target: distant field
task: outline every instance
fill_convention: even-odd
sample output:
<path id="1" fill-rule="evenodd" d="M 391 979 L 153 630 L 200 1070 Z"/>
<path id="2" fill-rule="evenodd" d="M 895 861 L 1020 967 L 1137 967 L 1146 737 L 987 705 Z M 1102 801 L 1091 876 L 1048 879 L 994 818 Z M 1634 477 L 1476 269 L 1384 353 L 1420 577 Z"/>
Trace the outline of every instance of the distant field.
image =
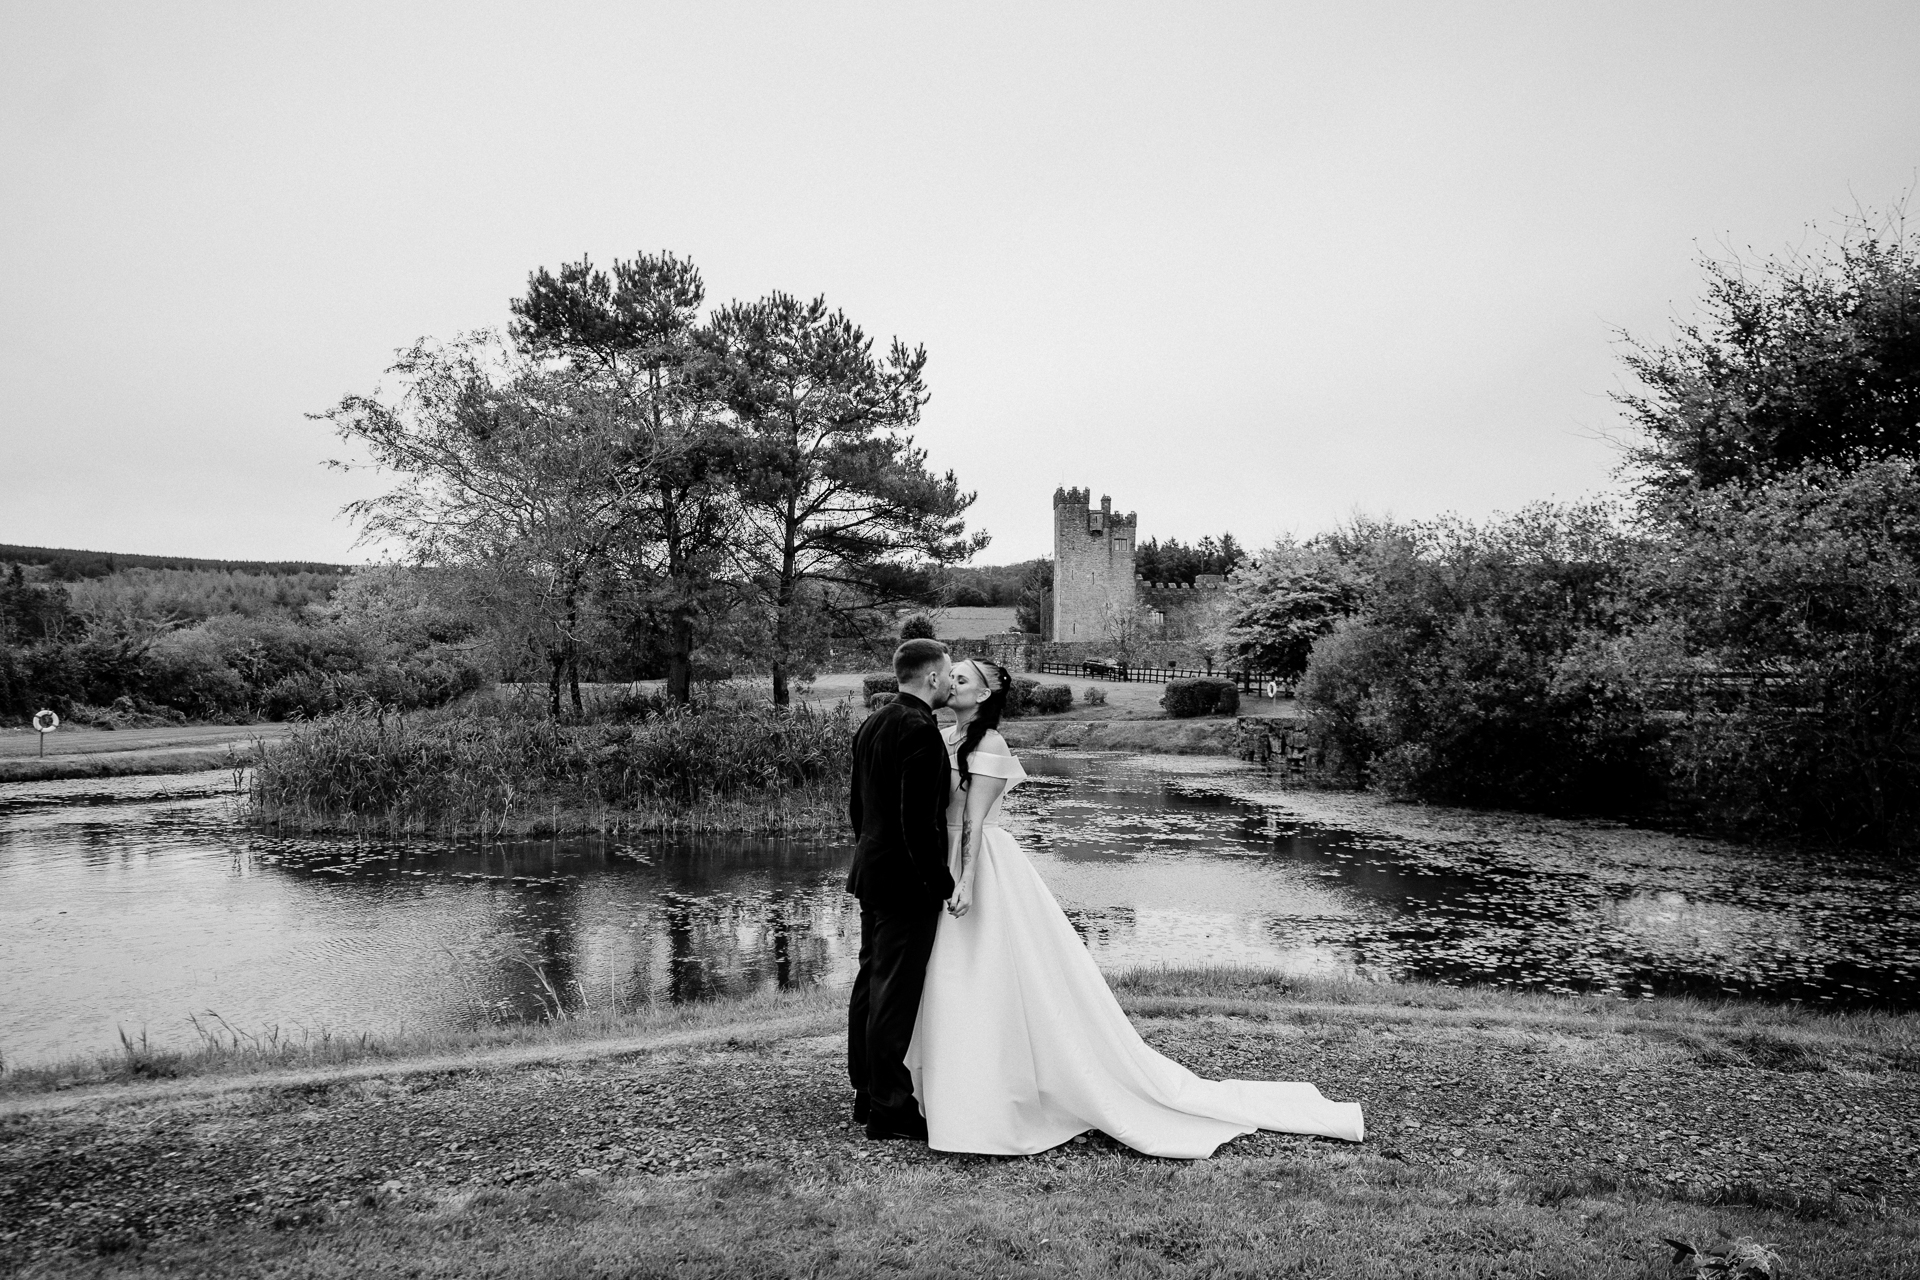
<path id="1" fill-rule="evenodd" d="M 1017 610 L 1012 607 L 956 607 L 944 610 L 935 617 L 937 636 L 942 639 L 969 639 L 980 638 L 1015 629 Z"/>

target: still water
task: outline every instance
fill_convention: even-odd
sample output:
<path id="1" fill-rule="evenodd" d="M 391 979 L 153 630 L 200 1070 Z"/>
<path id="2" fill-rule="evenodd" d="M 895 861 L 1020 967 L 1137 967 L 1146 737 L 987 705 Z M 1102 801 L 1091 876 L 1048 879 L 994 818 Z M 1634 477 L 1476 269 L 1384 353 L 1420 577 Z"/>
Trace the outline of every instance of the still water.
<path id="1" fill-rule="evenodd" d="M 849 848 L 838 841 L 590 839 L 483 845 L 279 837 L 251 832 L 240 819 L 231 774 L 212 774 L 0 786 L 0 1051 L 13 1064 L 114 1045 L 119 1030 L 176 1045 L 195 1041 L 195 1023 L 251 1033 L 461 1026 L 538 1014 L 553 1004 L 617 1008 L 851 979 L 859 915 L 840 887 Z M 1273 793 L 1248 767 L 1217 758 L 1027 754 L 1033 782 L 1009 799 L 1006 818 L 1103 967 L 1239 963 L 1365 978 L 1412 977 L 1642 996 L 1685 991 L 1906 1009 L 1920 1005 L 1920 873 L 1872 859 L 1794 857 L 1613 826 L 1387 805 L 1365 798 Z"/>

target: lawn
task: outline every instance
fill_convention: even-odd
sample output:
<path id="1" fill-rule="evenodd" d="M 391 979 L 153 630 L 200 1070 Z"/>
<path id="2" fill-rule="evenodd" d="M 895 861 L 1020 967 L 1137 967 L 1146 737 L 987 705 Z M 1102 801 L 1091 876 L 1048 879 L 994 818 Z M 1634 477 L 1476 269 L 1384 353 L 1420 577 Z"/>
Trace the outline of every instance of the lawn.
<path id="1" fill-rule="evenodd" d="M 1639 1003 L 1285 979 L 1257 973 L 1208 971 L 1125 975 L 1115 985 L 1150 1042 L 1207 1075 L 1307 1079 L 1368 1107 L 1369 1141 L 1358 1146 L 1273 1134 L 1248 1135 L 1202 1163 L 1142 1158 L 1096 1135 L 1031 1160 L 966 1157 L 867 1141 L 846 1119 L 838 993 L 820 991 L 640 1016 L 619 1026 L 532 1028 L 467 1038 L 401 1037 L 252 1075 L 260 1056 L 171 1064 L 175 1077 L 48 1091 L 58 1080 L 24 1079 L 0 1103 L 0 1262 L 29 1275 L 572 1276 L 623 1275 L 1620 1276 L 1673 1276 L 1663 1239 L 1756 1239 L 1779 1249 L 1789 1275 L 1920 1276 L 1914 1117 L 1920 1114 L 1920 1019 L 1673 1001 Z"/>

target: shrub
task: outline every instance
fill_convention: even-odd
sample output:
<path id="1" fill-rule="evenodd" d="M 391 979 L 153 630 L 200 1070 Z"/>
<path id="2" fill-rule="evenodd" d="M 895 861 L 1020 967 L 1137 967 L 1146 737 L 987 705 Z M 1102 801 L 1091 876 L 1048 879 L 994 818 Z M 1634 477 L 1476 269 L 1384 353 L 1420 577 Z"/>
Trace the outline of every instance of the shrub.
<path id="1" fill-rule="evenodd" d="M 1038 686 L 1031 696 L 1028 706 L 1028 714 L 1056 714 L 1070 710 L 1073 704 L 1073 694 L 1070 686 L 1062 684 Z"/>
<path id="2" fill-rule="evenodd" d="M 1238 714 L 1240 707 L 1240 692 L 1238 686 L 1230 681 L 1222 681 L 1215 704 L 1215 713 L 1224 716 L 1233 716 Z"/>
<path id="3" fill-rule="evenodd" d="M 1015 717 L 1031 714 L 1033 701 L 1040 687 L 1038 682 L 1030 678 L 1017 676 L 1012 679 L 1009 689 L 1004 714 L 1009 717 Z"/>
<path id="4" fill-rule="evenodd" d="M 862 690 L 864 698 L 870 706 L 874 695 L 881 693 L 898 693 L 898 680 L 890 674 L 863 675 L 862 682 Z"/>
<path id="5" fill-rule="evenodd" d="M 919 638 L 928 639 L 937 639 L 937 629 L 932 620 L 923 614 L 916 614 L 905 619 L 900 627 L 899 636 L 902 641 Z"/>
<path id="6" fill-rule="evenodd" d="M 898 694 L 893 692 L 878 691 L 869 695 L 867 699 L 867 705 L 869 709 L 875 709 L 893 702 L 898 698 Z"/>
<path id="7" fill-rule="evenodd" d="M 1232 681 L 1213 677 L 1170 680 L 1161 700 L 1163 708 L 1174 718 L 1187 718 L 1215 714 L 1232 714 L 1238 711 L 1238 690 Z"/>
<path id="8" fill-rule="evenodd" d="M 1107 691 L 1100 685 L 1088 685 L 1083 692 L 1083 699 L 1089 706 L 1098 706 L 1105 705 L 1107 701 Z"/>

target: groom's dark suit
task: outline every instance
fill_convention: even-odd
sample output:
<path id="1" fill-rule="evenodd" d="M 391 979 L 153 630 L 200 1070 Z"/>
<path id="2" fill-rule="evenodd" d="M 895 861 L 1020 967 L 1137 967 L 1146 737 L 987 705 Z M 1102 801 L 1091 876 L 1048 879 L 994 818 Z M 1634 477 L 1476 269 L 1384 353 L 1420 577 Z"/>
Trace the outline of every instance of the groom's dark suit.
<path id="1" fill-rule="evenodd" d="M 931 707 L 912 695 L 902 694 L 867 717 L 854 739 L 850 819 L 858 841 L 846 888 L 861 900 L 862 935 L 858 971 L 849 1008 L 848 1069 L 857 1096 L 869 1102 L 874 1125 L 912 1133 L 922 1126 L 904 1059 L 910 1042 L 941 908 L 955 887 L 949 871 L 945 813 L 949 787 L 949 762 Z"/>

